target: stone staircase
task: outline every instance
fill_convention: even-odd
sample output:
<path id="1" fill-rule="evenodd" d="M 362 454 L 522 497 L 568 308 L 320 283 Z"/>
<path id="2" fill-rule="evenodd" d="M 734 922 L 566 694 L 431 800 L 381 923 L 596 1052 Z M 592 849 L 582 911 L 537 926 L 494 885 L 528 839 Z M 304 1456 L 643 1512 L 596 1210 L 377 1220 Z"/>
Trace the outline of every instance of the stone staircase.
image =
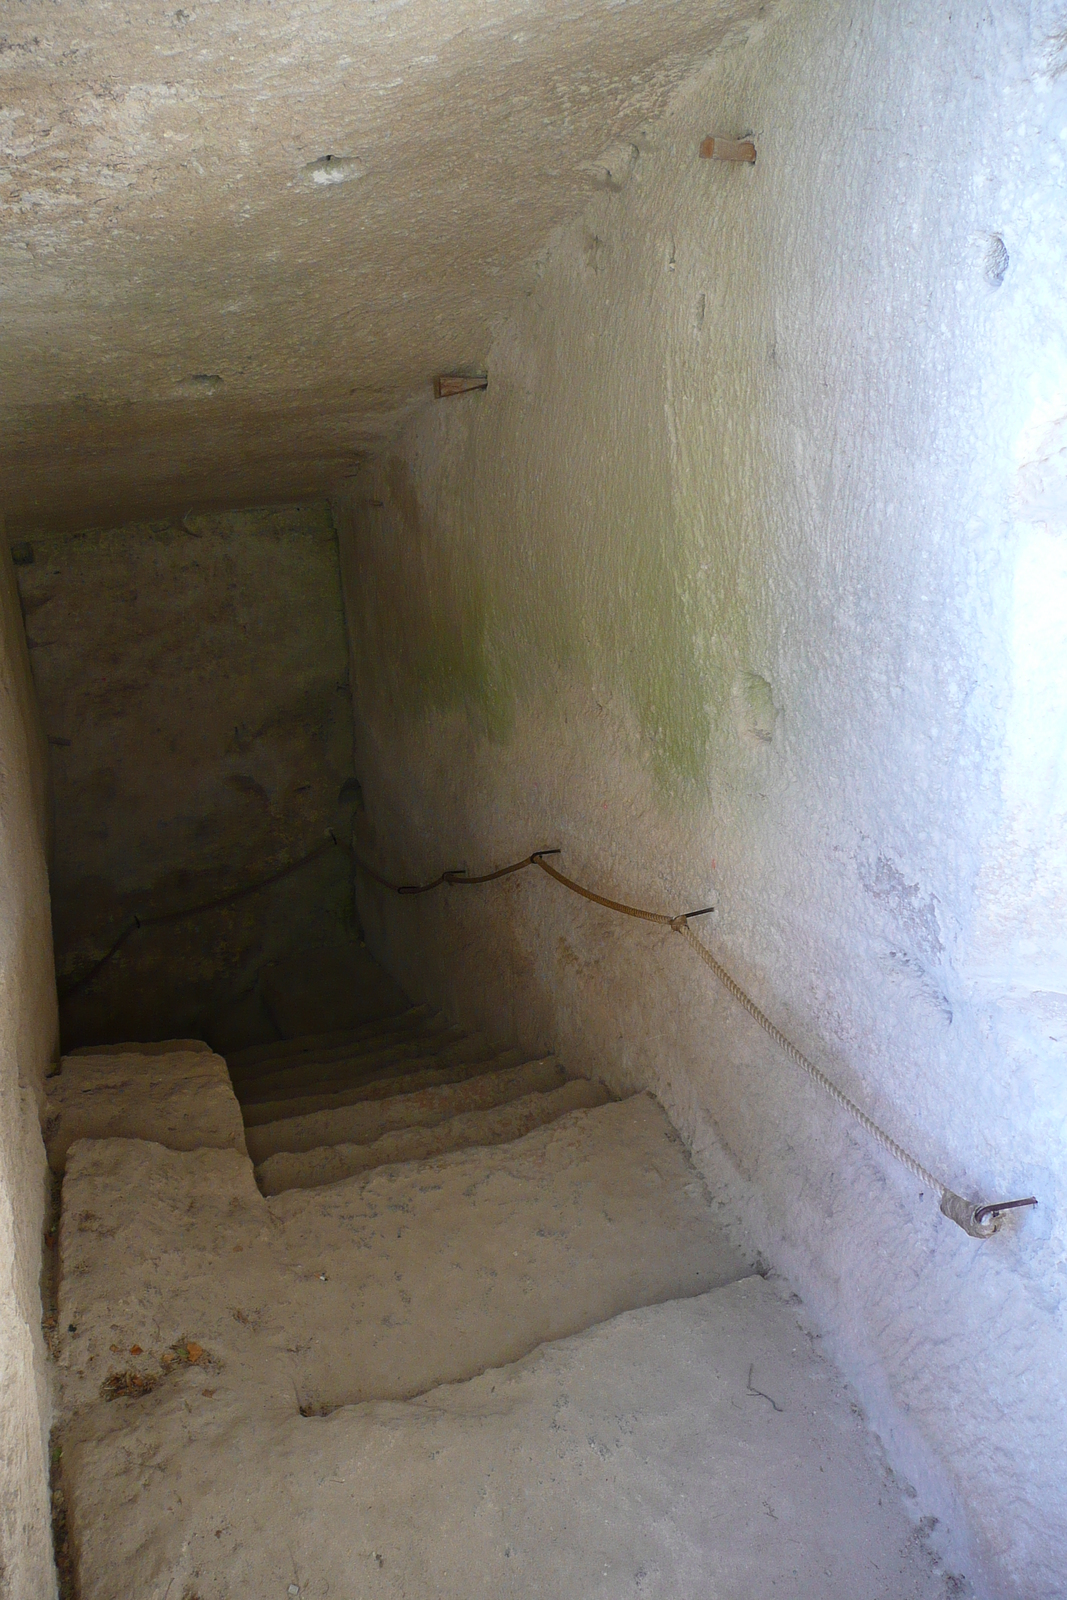
<path id="1" fill-rule="evenodd" d="M 482 1040 L 445 1025 L 424 1008 L 414 1008 L 383 1025 L 371 1025 L 337 1043 L 334 1035 L 247 1051 L 230 1059 L 230 1072 L 244 1117 L 247 1147 L 264 1194 L 318 1186 L 384 1165 L 428 1157 L 476 1145 L 494 1145 L 513 1140 L 572 1111 L 604 1104 L 610 1097 L 601 1085 L 568 1077 L 555 1060 L 521 1061 L 517 1052 L 496 1053 Z"/>
<path id="2" fill-rule="evenodd" d="M 55 1460 L 68 1592 L 79 1600 L 480 1600 L 641 1596 L 901 1600 L 963 1593 L 942 1569 L 841 1381 L 820 1354 L 794 1295 L 753 1270 L 729 1239 L 719 1210 L 658 1103 L 645 1093 L 622 1100 L 551 1058 L 527 1061 L 414 1006 L 354 1030 L 243 1050 L 225 1062 L 197 1040 L 69 1055 L 50 1085 L 46 1139 L 54 1171 L 63 1174 L 54 1349 L 59 1385 Z"/>

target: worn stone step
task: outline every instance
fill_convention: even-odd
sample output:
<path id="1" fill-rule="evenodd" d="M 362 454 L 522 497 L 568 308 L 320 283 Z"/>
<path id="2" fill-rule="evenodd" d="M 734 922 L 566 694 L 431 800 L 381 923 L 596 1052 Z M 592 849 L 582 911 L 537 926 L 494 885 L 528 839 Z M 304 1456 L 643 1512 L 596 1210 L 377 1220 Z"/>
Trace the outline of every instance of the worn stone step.
<path id="1" fill-rule="evenodd" d="M 571 1079 L 559 1089 L 529 1094 L 506 1104 L 457 1114 L 431 1127 L 403 1128 L 385 1134 L 370 1143 L 344 1143 L 297 1153 L 284 1152 L 273 1155 L 256 1168 L 256 1180 L 265 1196 L 295 1188 L 311 1188 L 338 1181 L 381 1166 L 426 1158 L 478 1145 L 494 1145 L 513 1141 L 571 1111 L 606 1104 L 612 1097 L 605 1087 L 585 1079 Z"/>
<path id="2" fill-rule="evenodd" d="M 257 1089 L 242 1098 L 242 1103 L 249 1109 L 270 1100 L 293 1100 L 316 1096 L 326 1096 L 388 1077 L 403 1076 L 429 1068 L 455 1066 L 461 1068 L 473 1061 L 488 1059 L 497 1053 L 483 1036 L 450 1031 L 449 1036 L 429 1041 L 421 1050 L 384 1051 L 359 1059 L 303 1072 L 284 1082 Z"/>
<path id="3" fill-rule="evenodd" d="M 232 1053 L 230 1065 L 240 1070 L 250 1070 L 264 1062 L 289 1058 L 311 1050 L 326 1049 L 358 1043 L 361 1039 L 405 1025 L 417 1026 L 420 1022 L 438 1015 L 433 1007 L 423 1004 L 404 1006 L 392 1014 L 374 1018 L 351 1027 L 292 1036 L 245 1047 Z"/>
<path id="4" fill-rule="evenodd" d="M 392 1031 L 322 1054 L 309 1052 L 282 1064 L 266 1063 L 262 1071 L 256 1070 L 242 1075 L 231 1072 L 231 1079 L 239 1095 L 263 1095 L 275 1083 L 282 1088 L 290 1081 L 299 1081 L 300 1073 L 329 1072 L 335 1069 L 344 1070 L 345 1064 L 369 1060 L 378 1055 L 385 1057 L 391 1051 L 403 1050 L 407 1047 L 429 1051 L 436 1047 L 439 1041 L 461 1036 L 462 1030 L 452 1028 L 443 1018 L 436 1017 L 415 1027 Z"/>
<path id="5" fill-rule="evenodd" d="M 176 1151 L 208 1147 L 246 1151 L 240 1106 L 234 1094 L 223 1058 L 210 1052 L 178 1050 L 136 1052 L 126 1049 L 117 1054 L 84 1053 L 63 1057 L 59 1073 L 46 1080 L 45 1142 L 51 1170 L 62 1173 L 69 1147 L 79 1139 L 127 1138 L 153 1140 Z"/>
<path id="6" fill-rule="evenodd" d="M 270 1061 L 284 1061 L 312 1051 L 346 1047 L 357 1044 L 362 1040 L 406 1026 L 413 1027 L 437 1015 L 430 1006 L 416 1005 L 405 1009 L 389 1017 L 376 1019 L 353 1028 L 280 1040 L 267 1044 L 250 1046 L 231 1053 L 227 1058 L 231 1071 L 242 1074 Z"/>
<path id="7" fill-rule="evenodd" d="M 698 1596 L 751 1600 L 934 1600 L 968 1590 L 938 1562 L 847 1387 L 820 1353 L 794 1297 L 751 1275 L 711 1293 L 633 1310 L 539 1349 L 517 1362 L 402 1403 L 353 1405 L 326 1417 L 257 1412 L 236 1419 L 190 1384 L 180 1407 L 121 1401 L 99 1432 L 84 1418 L 63 1443 L 63 1475 L 82 1600 L 174 1600 L 174 1596 L 358 1596 L 365 1600 L 622 1600 L 689 1600 Z"/>
<path id="8" fill-rule="evenodd" d="M 242 1108 L 247 1129 L 316 1112 L 336 1109 L 365 1101 L 385 1099 L 430 1087 L 464 1082 L 485 1072 L 523 1064 L 525 1058 L 519 1050 L 510 1050 L 458 1063 L 420 1067 L 366 1080 L 330 1094 L 247 1104 Z"/>
<path id="9" fill-rule="evenodd" d="M 326 1062 L 353 1058 L 416 1037 L 433 1037 L 450 1026 L 446 1018 L 437 1013 L 429 1013 L 367 1030 L 361 1037 L 291 1052 L 283 1056 L 274 1056 L 250 1066 L 230 1063 L 231 1073 L 235 1081 L 252 1083 L 273 1074 L 301 1068 L 317 1061 Z"/>
<path id="10" fill-rule="evenodd" d="M 211 1047 L 206 1041 L 198 1039 L 172 1039 L 159 1041 L 132 1041 L 109 1044 L 80 1046 L 68 1053 L 73 1056 L 93 1055 L 98 1056 L 129 1054 L 152 1055 L 180 1052 L 191 1053 L 212 1053 Z"/>
<path id="11" fill-rule="evenodd" d="M 410 1062 L 414 1071 L 440 1056 L 444 1062 L 454 1059 L 461 1062 L 466 1056 L 492 1053 L 485 1037 L 454 1028 L 448 1028 L 427 1036 L 420 1036 L 356 1057 L 348 1057 L 329 1063 L 314 1063 L 280 1075 L 273 1075 L 269 1081 L 252 1085 L 240 1091 L 240 1097 L 249 1105 L 271 1098 L 292 1098 L 303 1094 L 328 1092 L 347 1083 L 406 1071 Z"/>
<path id="12" fill-rule="evenodd" d="M 363 1064 L 373 1066 L 375 1059 L 401 1061 L 412 1054 L 428 1054 L 467 1036 L 462 1029 L 452 1027 L 442 1018 L 435 1018 L 431 1025 L 380 1038 L 372 1038 L 359 1046 L 347 1046 L 324 1057 L 312 1052 L 283 1067 L 270 1066 L 270 1072 L 254 1072 L 243 1077 L 230 1072 L 230 1078 L 239 1097 L 260 1099 L 276 1090 L 283 1094 L 291 1083 L 307 1082 L 320 1075 L 340 1074 Z"/>
<path id="13" fill-rule="evenodd" d="M 704 1186 L 660 1106 L 643 1093 L 625 1101 L 573 1113 L 508 1145 L 477 1148 L 372 1172 L 318 1189 L 288 1191 L 266 1201 L 295 1273 L 294 1297 L 300 1304 L 301 1347 L 294 1355 L 304 1404 L 328 1408 L 364 1399 L 399 1399 L 519 1358 L 544 1340 L 564 1337 L 634 1306 L 697 1294 L 746 1274 L 749 1266 L 721 1228 Z"/>
<path id="14" fill-rule="evenodd" d="M 559 1089 L 566 1081 L 566 1073 L 552 1057 L 540 1061 L 526 1062 L 493 1071 L 480 1070 L 458 1081 L 453 1080 L 373 1100 L 364 1098 L 354 1103 L 247 1128 L 245 1135 L 249 1154 L 257 1165 L 278 1152 L 300 1152 L 338 1143 L 370 1143 L 391 1131 L 420 1126 L 429 1127 L 461 1113 L 503 1104 L 528 1094 Z"/>
<path id="15" fill-rule="evenodd" d="M 290 1380 L 294 1405 L 322 1409 L 361 1399 L 401 1398 L 520 1357 L 545 1339 L 563 1337 L 628 1307 L 697 1293 L 744 1275 L 748 1265 L 717 1221 L 714 1207 L 663 1112 L 649 1095 L 576 1112 L 513 1142 L 385 1167 L 322 1188 L 294 1190 L 263 1200 L 255 1189 L 251 1165 L 234 1151 L 178 1152 L 137 1140 L 83 1141 L 73 1147 L 62 1200 L 59 1358 L 66 1380 L 65 1413 L 101 1398 L 107 1383 L 128 1370 L 160 1377 L 142 1403 L 165 1409 L 192 1399 L 183 1382 L 174 1388 L 169 1357 L 192 1341 L 226 1408 L 257 1404 L 258 1362 L 271 1361 L 270 1392 L 276 1399 Z"/>
<path id="16" fill-rule="evenodd" d="M 63 1416 L 113 1400 L 120 1421 L 127 1398 L 159 1406 L 192 1404 L 205 1386 L 211 1387 L 219 1415 L 232 1405 L 248 1407 L 243 1388 L 263 1383 L 255 1405 L 295 1406 L 294 1373 L 286 1347 L 297 1318 L 288 1307 L 285 1262 L 247 1156 L 234 1150 L 171 1151 L 157 1143 L 124 1138 L 79 1141 L 70 1151 L 63 1185 L 59 1243 L 58 1330 L 54 1336 Z"/>

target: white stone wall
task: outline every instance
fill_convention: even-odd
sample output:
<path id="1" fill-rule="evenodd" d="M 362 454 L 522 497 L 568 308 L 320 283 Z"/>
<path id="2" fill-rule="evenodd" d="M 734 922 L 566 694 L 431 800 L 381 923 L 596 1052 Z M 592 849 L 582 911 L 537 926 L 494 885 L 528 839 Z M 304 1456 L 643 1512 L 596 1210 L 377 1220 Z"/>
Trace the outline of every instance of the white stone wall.
<path id="1" fill-rule="evenodd" d="M 1063 1168 L 1065 1124 L 1064 800 L 1065 434 L 1063 155 L 1067 119 L 1055 9 L 1007 1 L 990 9 L 928 0 L 785 3 L 692 78 L 662 119 L 607 156 L 604 193 L 530 265 L 527 295 L 485 347 L 489 391 L 429 407 L 339 501 L 367 849 L 381 867 L 419 875 L 492 865 L 555 844 L 564 870 L 607 893 L 672 911 L 715 902 L 701 929 L 723 961 L 787 1033 L 949 1184 L 985 1197 L 1038 1192 L 1039 1211 L 980 1244 L 939 1217 L 936 1202 L 779 1057 L 675 936 L 595 910 L 534 874 L 406 902 L 366 889 L 363 915 L 378 950 L 414 993 L 622 1086 L 650 1084 L 661 1097 L 748 1241 L 801 1292 L 948 1554 L 980 1594 L 1053 1600 L 1067 1570 Z M 698 160 L 706 133 L 755 137 L 754 169 Z"/>
<path id="2" fill-rule="evenodd" d="M 41 1326 L 40 1271 L 46 1184 L 45 1153 L 38 1120 L 44 1074 L 58 1044 L 47 875 L 47 761 L 37 717 L 13 569 L 0 518 L 0 1595 L 6 1600 L 46 1600 L 55 1593 L 48 1501 L 48 1433 L 51 1407 Z"/>

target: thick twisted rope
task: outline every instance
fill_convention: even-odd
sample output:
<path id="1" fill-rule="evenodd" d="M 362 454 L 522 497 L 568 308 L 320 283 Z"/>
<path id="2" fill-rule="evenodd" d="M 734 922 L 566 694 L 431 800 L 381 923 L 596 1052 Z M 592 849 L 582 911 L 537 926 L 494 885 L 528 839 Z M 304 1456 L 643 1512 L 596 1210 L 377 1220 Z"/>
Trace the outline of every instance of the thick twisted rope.
<path id="1" fill-rule="evenodd" d="M 888 1135 L 795 1046 L 766 1016 L 695 935 L 684 918 L 677 918 L 672 925 L 697 952 L 700 957 L 734 998 L 771 1038 L 794 1064 L 809 1075 L 816 1084 L 865 1128 L 868 1133 L 915 1176 L 937 1192 L 939 1199 L 952 1191 Z"/>
<path id="2" fill-rule="evenodd" d="M 587 900 L 613 912 L 671 928 L 685 939 L 735 1000 L 769 1036 L 793 1064 L 809 1076 L 816 1085 L 852 1117 L 881 1147 L 939 1197 L 941 1212 L 974 1238 L 987 1238 L 996 1231 L 1004 1212 L 1037 1204 L 1036 1198 L 982 1204 L 962 1197 L 931 1172 L 873 1120 L 777 1028 L 688 926 L 690 917 L 705 914 L 715 908 L 673 915 L 644 909 L 600 895 L 561 873 L 543 858 L 559 850 L 543 850 L 494 871 L 470 877 L 461 869 L 449 870 L 425 885 L 400 885 L 387 880 L 353 853 L 354 863 L 374 881 L 400 895 L 420 895 L 442 886 L 471 886 L 487 883 L 535 865 L 564 888 Z"/>

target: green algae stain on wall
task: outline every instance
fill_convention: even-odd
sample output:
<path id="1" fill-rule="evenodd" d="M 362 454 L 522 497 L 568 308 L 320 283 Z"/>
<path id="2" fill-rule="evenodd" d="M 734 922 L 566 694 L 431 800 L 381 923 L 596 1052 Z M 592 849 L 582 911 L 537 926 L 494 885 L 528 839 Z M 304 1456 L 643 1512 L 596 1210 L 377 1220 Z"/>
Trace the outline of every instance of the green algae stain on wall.
<path id="1" fill-rule="evenodd" d="M 369 468 L 367 494 L 381 506 L 359 517 L 358 547 L 365 637 L 358 642 L 374 705 L 386 702 L 400 719 L 461 709 L 476 734 L 506 740 L 525 711 L 548 717 L 585 690 L 607 690 L 617 717 L 638 729 L 647 768 L 664 800 L 686 804 L 709 790 L 713 751 L 728 727 L 734 674 L 752 659 L 759 622 L 749 624 L 759 530 L 730 528 L 744 509 L 728 499 L 729 471 L 707 448 L 724 397 L 708 389 L 703 357 L 668 355 L 669 338 L 634 379 L 632 348 L 617 336 L 621 307 L 578 279 L 569 286 L 566 316 L 553 333 L 570 349 L 590 344 L 592 364 L 571 361 L 548 372 L 536 366 L 537 330 L 513 351 L 515 377 L 495 380 L 490 400 L 458 410 L 435 410 L 405 435 L 396 455 Z M 537 451 L 521 448 L 533 431 Z"/>
<path id="2" fill-rule="evenodd" d="M 621 579 L 614 615 L 609 619 L 611 665 L 635 715 L 647 747 L 651 770 L 663 792 L 682 794 L 706 779 L 711 729 L 696 600 L 698 589 L 690 553 L 670 511 L 651 506 L 643 517 L 634 517 L 620 539 Z"/>
<path id="3" fill-rule="evenodd" d="M 546 506 L 539 520 L 539 536 L 548 547 L 561 537 L 565 548 L 552 562 L 553 571 L 566 573 L 563 583 L 541 603 L 558 605 L 567 624 L 566 667 L 589 682 L 604 685 L 616 694 L 639 729 L 649 770 L 663 796 L 684 799 L 706 785 L 711 740 L 710 692 L 706 641 L 709 629 L 709 581 L 704 572 L 703 511 L 679 499 L 665 427 L 643 408 L 619 406 L 613 418 L 612 450 L 576 452 L 567 465 L 568 486 L 585 509 L 579 519 L 570 518 L 559 500 Z M 613 372 L 604 380 L 609 393 L 626 394 L 626 372 Z M 570 411 L 585 410 L 585 398 L 580 390 Z"/>
<path id="4" fill-rule="evenodd" d="M 486 538 L 486 530 L 432 520 L 405 464 L 395 460 L 374 476 L 372 510 L 361 513 L 356 546 L 356 672 L 368 699 L 402 720 L 462 709 L 474 732 L 499 742 L 510 737 L 520 706 L 552 698 L 562 680 L 605 684 L 622 698 L 642 731 L 650 768 L 662 793 L 682 797 L 707 780 L 711 727 L 707 670 L 701 643 L 706 595 L 691 540 L 682 539 L 662 491 L 631 478 L 617 505 L 602 505 L 592 526 L 570 522 L 560 529 L 563 553 L 504 530 L 515 525 L 499 506 L 497 537 Z"/>
<path id="5" fill-rule="evenodd" d="M 422 511 L 411 473 L 404 462 L 392 457 L 374 477 L 374 494 L 359 513 L 351 601 L 356 613 L 353 640 L 359 686 L 401 719 L 463 708 L 476 731 L 494 739 L 506 738 L 513 720 L 514 697 L 505 660 L 490 648 L 489 599 L 485 573 L 476 555 L 452 544 Z"/>
<path id="6" fill-rule="evenodd" d="M 425 625 L 413 641 L 410 663 L 414 710 L 445 710 L 463 706 L 473 726 L 489 738 L 500 741 L 508 736 L 514 724 L 515 693 L 508 661 L 499 650 L 493 651 L 484 576 L 470 563 L 467 570 L 453 579 L 449 607 L 426 606 Z"/>

